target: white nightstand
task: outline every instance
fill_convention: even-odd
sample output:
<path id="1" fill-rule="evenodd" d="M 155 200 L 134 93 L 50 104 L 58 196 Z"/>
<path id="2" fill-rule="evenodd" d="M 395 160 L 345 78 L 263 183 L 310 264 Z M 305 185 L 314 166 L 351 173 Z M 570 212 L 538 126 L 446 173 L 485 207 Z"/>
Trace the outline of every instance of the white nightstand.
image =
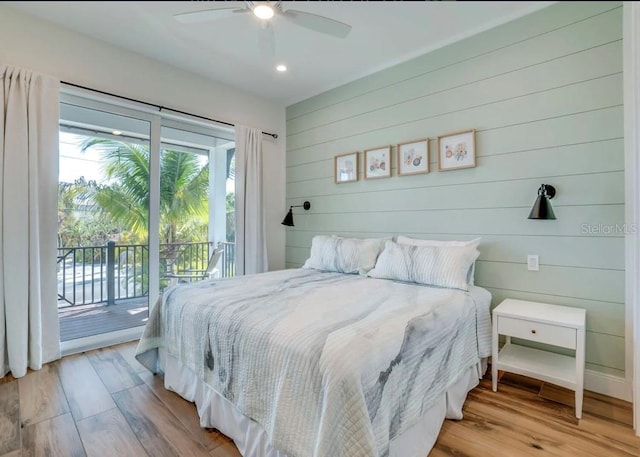
<path id="1" fill-rule="evenodd" d="M 511 372 L 534 378 L 564 387 L 575 391 L 575 399 L 576 417 L 580 420 L 582 413 L 585 355 L 585 321 L 586 311 L 582 309 L 511 299 L 506 299 L 493 310 L 492 355 L 492 391 L 497 391 L 498 370 Z M 512 337 L 533 341 L 575 350 L 575 357 L 567 356 L 510 343 Z M 498 352 L 498 337 L 501 333 L 506 336 L 506 344 Z"/>

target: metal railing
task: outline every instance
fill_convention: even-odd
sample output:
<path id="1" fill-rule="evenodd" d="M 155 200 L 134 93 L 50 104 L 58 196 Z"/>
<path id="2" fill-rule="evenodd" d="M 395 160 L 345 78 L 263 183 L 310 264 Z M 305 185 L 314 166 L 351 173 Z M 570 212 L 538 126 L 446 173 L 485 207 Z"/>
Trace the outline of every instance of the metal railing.
<path id="1" fill-rule="evenodd" d="M 66 247 L 58 249 L 58 307 L 100 303 L 115 304 L 116 300 L 149 296 L 149 270 L 148 245 L 117 245 L 113 242 L 108 242 L 106 246 Z M 160 283 L 162 288 L 169 284 L 166 276 L 177 271 L 206 269 L 214 244 L 210 242 L 164 244 L 160 244 Z M 235 243 L 224 242 L 224 252 L 221 259 L 221 277 L 233 276 L 235 272 Z"/>
<path id="2" fill-rule="evenodd" d="M 236 251 L 236 247 L 235 243 L 229 242 L 223 242 L 218 245 L 223 245 L 224 249 L 220 263 L 221 267 L 221 277 L 225 278 L 235 276 L 235 267 Z"/>

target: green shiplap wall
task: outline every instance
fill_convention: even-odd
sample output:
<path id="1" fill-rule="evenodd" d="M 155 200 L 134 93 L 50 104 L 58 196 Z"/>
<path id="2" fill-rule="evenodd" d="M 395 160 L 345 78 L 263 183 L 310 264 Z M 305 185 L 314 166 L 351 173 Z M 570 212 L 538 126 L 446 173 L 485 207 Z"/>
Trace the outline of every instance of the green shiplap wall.
<path id="1" fill-rule="evenodd" d="M 311 211 L 295 211 L 295 226 L 286 230 L 286 265 L 290 268 L 300 267 L 308 257 L 312 237 L 317 234 L 369 237 L 396 235 L 445 240 L 482 238 L 475 282 L 492 292 L 494 306 L 507 297 L 587 308 L 587 369 L 624 377 L 624 220 L 623 92 L 622 86 L 622 6 L 616 2 L 564 2 L 291 106 L 287 108 L 287 206 L 311 200 Z M 363 180 L 360 154 L 360 181 L 335 185 L 333 173 L 334 156 L 389 144 L 393 146 L 392 178 Z M 477 168 L 437 172 L 436 137 L 440 134 L 476 128 Z M 430 174 L 397 176 L 395 144 L 430 137 Z M 552 201 L 557 221 L 536 221 L 526 219 L 541 183 L 553 184 L 559 193 Z M 539 254 L 540 272 L 527 272 L 526 254 Z"/>

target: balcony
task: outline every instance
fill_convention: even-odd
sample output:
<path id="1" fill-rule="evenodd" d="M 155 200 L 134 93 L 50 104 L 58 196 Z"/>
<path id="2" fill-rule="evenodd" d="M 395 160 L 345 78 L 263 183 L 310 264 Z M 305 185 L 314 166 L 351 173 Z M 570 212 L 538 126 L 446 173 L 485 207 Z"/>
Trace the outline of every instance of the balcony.
<path id="1" fill-rule="evenodd" d="M 144 325 L 148 317 L 149 273 L 148 246 L 144 245 L 120 245 L 110 242 L 105 246 L 58 248 L 58 302 L 61 342 Z M 160 285 L 162 291 L 169 283 L 168 275 L 185 271 L 205 269 L 214 247 L 210 242 L 164 244 L 160 245 Z M 229 277 L 235 274 L 235 243 L 221 243 L 224 249 L 218 268 L 220 277 Z"/>

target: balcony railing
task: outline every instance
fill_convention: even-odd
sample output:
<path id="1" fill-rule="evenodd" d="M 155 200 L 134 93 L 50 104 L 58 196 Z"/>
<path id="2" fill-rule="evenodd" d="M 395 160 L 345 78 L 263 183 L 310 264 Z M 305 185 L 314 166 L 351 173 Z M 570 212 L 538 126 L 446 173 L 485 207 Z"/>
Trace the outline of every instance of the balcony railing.
<path id="1" fill-rule="evenodd" d="M 148 296 L 149 262 L 147 245 L 117 245 L 113 241 L 104 246 L 76 247 L 58 248 L 58 307 L 102 303 L 110 305 L 115 304 L 116 300 Z M 210 242 L 160 244 L 160 288 L 166 287 L 169 282 L 165 275 L 181 271 L 206 269 L 214 244 Z M 235 243 L 223 242 L 224 250 L 220 263 L 221 277 L 233 276 L 235 272 Z"/>

